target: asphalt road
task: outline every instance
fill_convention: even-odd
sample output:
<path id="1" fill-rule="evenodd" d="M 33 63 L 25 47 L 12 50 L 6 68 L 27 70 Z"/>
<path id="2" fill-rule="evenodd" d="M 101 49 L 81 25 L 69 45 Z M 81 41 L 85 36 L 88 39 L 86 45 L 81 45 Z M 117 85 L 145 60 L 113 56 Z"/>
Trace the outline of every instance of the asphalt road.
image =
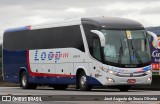
<path id="1" fill-rule="evenodd" d="M 45 87 L 45 88 L 40 87 L 34 90 L 25 90 L 18 87 L 0 87 L 0 95 L 7 96 L 27 96 L 31 97 L 38 96 L 36 97 L 41 96 L 45 99 L 45 97 L 50 100 L 53 100 L 51 101 L 45 101 L 44 103 L 44 99 L 42 102 L 35 102 L 33 103 L 36 104 L 73 104 L 160 104 L 160 101 L 102 101 L 100 100 L 105 98 L 105 96 L 118 96 L 118 95 L 122 97 L 124 96 L 128 96 L 133 95 L 131 96 L 143 95 L 147 96 L 152 95 L 160 95 L 160 91 L 139 90 L 131 90 L 128 92 L 120 92 L 119 90 L 113 89 L 94 89 L 91 91 L 80 91 L 73 89 L 75 88 L 70 88 L 66 90 L 54 90 L 51 88 Z M 30 104 L 34 102 L 22 102 L 13 101 L 11 102 L 0 102 L 0 104 L 17 104 L 21 103 L 26 104 Z M 87 99 L 91 100 L 92 101 L 87 101 Z M 91 96 L 85 96 L 87 95 L 93 95 Z M 67 100 L 70 99 L 72 100 Z M 55 100 L 56 98 L 56 102 Z M 78 98 L 78 102 L 77 100 Z M 84 100 L 86 101 L 83 101 Z"/>

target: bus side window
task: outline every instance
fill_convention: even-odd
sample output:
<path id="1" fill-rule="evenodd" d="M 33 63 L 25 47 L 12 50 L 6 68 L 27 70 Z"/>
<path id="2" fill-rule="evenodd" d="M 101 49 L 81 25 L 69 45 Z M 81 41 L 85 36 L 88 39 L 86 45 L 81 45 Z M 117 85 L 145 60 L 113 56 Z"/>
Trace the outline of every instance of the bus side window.
<path id="1" fill-rule="evenodd" d="M 100 46 L 100 42 L 99 38 L 95 38 L 94 36 L 93 40 L 93 44 L 92 42 L 93 47 L 92 54 L 93 52 L 93 57 L 97 59 L 97 60 L 101 60 Z"/>

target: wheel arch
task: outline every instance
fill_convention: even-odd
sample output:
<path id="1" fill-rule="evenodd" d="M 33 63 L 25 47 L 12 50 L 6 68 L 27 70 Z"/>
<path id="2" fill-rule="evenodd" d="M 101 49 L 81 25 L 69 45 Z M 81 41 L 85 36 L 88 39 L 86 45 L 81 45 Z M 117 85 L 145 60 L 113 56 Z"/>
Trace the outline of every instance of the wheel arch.
<path id="1" fill-rule="evenodd" d="M 78 72 L 84 71 L 88 77 L 89 73 L 89 67 L 87 67 L 87 68 L 83 66 L 80 66 L 76 68 L 77 70 L 76 71 L 76 75 L 80 73 Z"/>
<path id="2" fill-rule="evenodd" d="M 25 67 L 21 67 L 19 71 L 19 83 L 21 80 L 21 74 L 24 72 L 26 72 L 27 76 L 27 78 L 29 78 L 29 74 L 27 69 Z"/>
<path id="3" fill-rule="evenodd" d="M 89 69 L 87 70 L 86 68 L 82 67 L 78 67 L 76 71 L 76 88 L 79 89 L 79 85 L 78 80 L 79 82 L 79 76 L 81 72 L 85 72 L 87 76 L 88 74 L 89 76 Z"/>

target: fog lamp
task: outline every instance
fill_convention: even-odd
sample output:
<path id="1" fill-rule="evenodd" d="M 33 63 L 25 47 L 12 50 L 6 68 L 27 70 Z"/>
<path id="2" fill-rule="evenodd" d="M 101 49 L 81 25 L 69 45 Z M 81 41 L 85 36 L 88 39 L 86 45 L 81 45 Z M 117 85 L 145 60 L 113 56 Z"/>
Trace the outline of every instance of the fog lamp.
<path id="1" fill-rule="evenodd" d="M 147 80 L 147 81 L 151 81 L 151 77 L 150 76 Z"/>
<path id="2" fill-rule="evenodd" d="M 106 79 L 110 82 L 114 82 L 114 79 L 112 78 L 108 78 Z"/>

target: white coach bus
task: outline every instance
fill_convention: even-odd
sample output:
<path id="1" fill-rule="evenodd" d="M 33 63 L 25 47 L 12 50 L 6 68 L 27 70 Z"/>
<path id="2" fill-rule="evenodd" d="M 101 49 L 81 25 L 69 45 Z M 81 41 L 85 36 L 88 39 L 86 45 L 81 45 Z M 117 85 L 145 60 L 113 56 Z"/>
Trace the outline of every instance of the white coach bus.
<path id="1" fill-rule="evenodd" d="M 55 89 L 66 89 L 68 85 L 75 84 L 77 89 L 86 90 L 90 90 L 94 86 L 113 86 L 117 88 L 121 91 L 128 91 L 132 85 L 144 85 L 151 84 L 152 78 L 152 73 L 151 60 L 148 37 L 148 33 L 141 24 L 135 21 L 128 19 L 113 17 L 91 17 L 89 18 L 84 18 L 68 19 L 57 23 L 16 28 L 9 29 L 4 32 L 3 43 L 3 77 L 4 81 L 16 83 L 20 83 L 20 86 L 24 89 L 33 89 L 37 87 L 37 85 L 47 85 L 51 86 Z M 151 34 L 154 38 L 156 44 L 157 40 L 155 34 Z"/>

